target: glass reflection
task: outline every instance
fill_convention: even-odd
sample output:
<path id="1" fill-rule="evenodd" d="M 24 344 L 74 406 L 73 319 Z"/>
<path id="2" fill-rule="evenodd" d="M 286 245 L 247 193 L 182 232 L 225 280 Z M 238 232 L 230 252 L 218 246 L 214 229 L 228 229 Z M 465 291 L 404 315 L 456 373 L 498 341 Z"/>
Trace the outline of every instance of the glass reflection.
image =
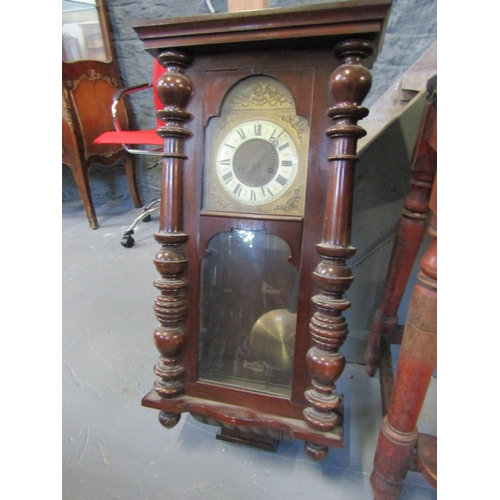
<path id="1" fill-rule="evenodd" d="M 112 59 L 107 43 L 105 32 L 106 28 L 103 24 L 103 20 L 99 14 L 100 5 L 96 5 L 96 0 L 62 0 L 62 60 L 65 62 L 72 62 L 80 60 L 91 60 L 108 62 Z"/>
<path id="2" fill-rule="evenodd" d="M 295 334 L 298 280 L 298 270 L 288 262 L 290 249 L 286 242 L 277 236 L 267 234 L 263 231 L 233 231 L 216 234 L 209 243 L 209 256 L 202 261 L 202 275 L 200 355 L 200 379 L 250 390 L 286 396 L 290 396 Z"/>

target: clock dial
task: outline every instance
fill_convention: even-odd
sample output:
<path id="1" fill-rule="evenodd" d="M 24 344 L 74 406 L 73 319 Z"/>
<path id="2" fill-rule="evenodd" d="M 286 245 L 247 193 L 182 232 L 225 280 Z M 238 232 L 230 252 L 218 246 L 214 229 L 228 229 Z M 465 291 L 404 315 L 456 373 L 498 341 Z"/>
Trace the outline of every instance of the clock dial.
<path id="1" fill-rule="evenodd" d="M 298 156 L 296 147 L 291 137 L 285 129 L 276 123 L 266 120 L 251 120 L 242 123 L 233 128 L 223 139 L 217 153 L 216 166 L 217 177 L 223 189 L 231 198 L 244 205 L 261 206 L 274 202 L 286 193 L 292 185 L 296 177 L 298 166 Z"/>

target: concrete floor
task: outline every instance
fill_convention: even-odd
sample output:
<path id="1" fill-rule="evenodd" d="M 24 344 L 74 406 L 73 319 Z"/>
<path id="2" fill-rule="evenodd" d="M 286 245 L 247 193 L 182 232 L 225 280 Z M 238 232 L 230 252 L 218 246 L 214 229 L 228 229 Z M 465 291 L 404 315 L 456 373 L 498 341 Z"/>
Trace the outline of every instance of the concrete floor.
<path id="1" fill-rule="evenodd" d="M 141 407 L 140 400 L 151 389 L 155 376 L 152 370 L 158 355 L 151 338 L 156 322 L 152 309 L 157 292 L 152 283 L 157 276 L 152 260 L 158 246 L 152 236 L 157 227 L 157 220 L 141 225 L 136 234 L 136 245 L 128 250 L 120 245 L 122 231 L 138 213 L 128 197 L 107 202 L 96 207 L 100 228 L 94 231 L 89 228 L 81 203 L 76 201 L 63 203 L 62 227 L 63 287 L 63 499 L 68 500 L 160 500 L 232 500 L 328 498 L 354 500 L 372 498 L 369 480 L 380 421 L 379 380 L 366 377 L 362 364 L 348 363 L 337 389 L 345 395 L 345 447 L 341 450 L 332 449 L 324 462 L 314 463 L 305 455 L 302 442 L 282 442 L 277 452 L 264 452 L 215 440 L 217 428 L 201 424 L 186 414 L 175 428 L 167 431 L 157 422 L 157 411 Z M 436 493 L 418 473 L 408 473 L 401 498 L 420 500 L 436 499 Z M 436 433 L 436 379 L 433 379 L 419 426 L 421 432 Z"/>

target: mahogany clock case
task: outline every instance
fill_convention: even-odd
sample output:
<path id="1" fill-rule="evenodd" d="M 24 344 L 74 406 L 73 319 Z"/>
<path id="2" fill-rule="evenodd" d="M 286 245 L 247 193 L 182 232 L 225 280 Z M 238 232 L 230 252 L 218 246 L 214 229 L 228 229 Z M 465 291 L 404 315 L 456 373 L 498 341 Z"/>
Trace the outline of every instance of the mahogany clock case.
<path id="1" fill-rule="evenodd" d="M 326 197 L 325 188 L 328 183 L 327 156 L 324 132 L 329 126 L 325 111 L 333 105 L 327 84 L 331 71 L 331 51 L 315 54 L 316 62 L 309 53 L 281 51 L 279 61 L 270 53 L 224 55 L 198 57 L 188 74 L 196 90 L 191 109 L 203 109 L 203 114 L 200 118 L 194 114 L 193 121 L 188 125 L 194 137 L 186 142 L 186 154 L 189 158 L 184 172 L 186 186 L 203 186 L 203 141 L 193 139 L 197 137 L 204 138 L 205 128 L 210 118 L 217 116 L 227 93 L 243 79 L 258 73 L 274 78 L 287 88 L 293 97 L 298 115 L 303 116 L 311 125 L 311 137 L 304 219 L 295 223 L 278 218 L 274 220 L 249 218 L 244 216 L 234 218 L 200 215 L 202 204 L 202 189 L 186 190 L 184 203 L 185 223 L 184 229 L 187 234 L 199 235 L 199 245 L 194 237 L 187 242 L 186 249 L 190 275 L 189 282 L 200 283 L 202 260 L 206 253 L 210 239 L 220 232 L 233 230 L 248 231 L 264 231 L 280 238 L 289 245 L 294 265 L 300 269 L 300 291 L 298 300 L 297 331 L 295 343 L 295 363 L 290 404 L 283 405 L 283 401 L 253 393 L 245 394 L 245 405 L 263 411 L 268 411 L 271 398 L 276 401 L 272 411 L 300 418 L 304 403 L 303 394 L 308 382 L 305 355 L 309 346 L 307 342 L 307 329 L 311 312 L 310 299 L 313 288 L 312 274 L 319 260 L 314 244 L 308 243 L 321 241 L 322 217 Z M 186 376 L 186 393 L 194 396 L 214 398 L 222 402 L 233 403 L 240 399 L 233 389 L 214 386 L 208 387 L 198 382 L 198 335 L 187 333 L 189 337 L 184 353 Z M 186 317 L 186 332 L 197 332 L 200 324 L 199 309 L 191 306 Z M 186 300 L 188 304 L 200 304 L 200 287 L 188 287 Z M 241 299 L 236 295 L 231 296 L 234 302 L 242 301 L 246 290 L 234 290 L 233 294 L 241 294 Z M 240 268 L 242 273 L 247 272 L 244 266 L 249 263 L 242 262 Z M 198 71 L 196 67 L 204 62 L 208 65 Z M 323 174 L 317 170 L 320 165 L 324 166 Z M 192 215 L 193 207 L 198 207 L 197 213 Z"/>
<path id="2" fill-rule="evenodd" d="M 357 39 L 376 50 L 366 52 L 362 66 L 372 67 L 387 18 L 390 2 L 363 1 L 326 4 L 294 8 L 180 19 L 170 19 L 144 22 L 134 26 L 149 53 L 167 60 L 172 53 L 177 62 L 182 55 L 191 90 L 191 100 L 186 109 L 193 116 L 185 126 L 189 133 L 182 132 L 185 159 L 174 184 L 165 177 L 164 191 L 175 205 L 182 196 L 181 208 L 176 213 L 175 232 L 165 230 L 173 216 L 165 214 L 157 239 L 164 245 L 161 259 L 170 259 L 169 241 L 173 241 L 177 252 L 181 245 L 187 263 L 186 270 L 180 277 L 184 282 L 186 312 L 182 322 L 183 342 L 178 358 L 177 385 L 182 384 L 183 390 L 171 397 L 152 392 L 142 400 L 144 405 L 159 409 L 167 416 L 186 411 L 203 412 L 215 404 L 232 405 L 234 409 L 224 407 L 230 421 L 230 412 L 239 408 L 304 421 L 304 408 L 310 405 L 304 394 L 311 384 L 306 355 L 311 346 L 309 323 L 314 312 L 311 297 L 318 292 L 314 275 L 321 258 L 316 247 L 322 240 L 328 201 L 328 187 L 331 169 L 331 140 L 324 134 L 333 124 L 328 112 L 336 104 L 329 84 L 332 73 L 342 62 L 334 53 L 333 48 L 347 39 Z M 289 262 L 297 271 L 298 292 L 293 310 L 297 317 L 289 392 L 254 390 L 248 386 L 202 379 L 206 366 L 199 356 L 205 350 L 200 325 L 206 325 L 202 317 L 203 269 L 217 235 L 238 232 L 276 237 L 289 248 Z M 310 135 L 304 162 L 299 161 L 298 169 L 305 177 L 303 209 L 292 217 L 283 213 L 261 212 L 240 206 L 233 211 L 204 210 L 206 187 L 207 141 L 210 121 L 223 117 L 225 98 L 241 83 L 257 76 L 270 78 L 290 93 L 295 114 L 308 124 Z M 248 312 L 252 305 L 247 296 L 253 285 L 231 288 L 230 300 Z M 251 261 L 241 256 L 233 269 L 243 275 L 251 273 Z M 341 425 L 327 440 L 329 446 L 342 446 Z M 285 309 L 293 288 L 289 282 L 277 309 Z M 343 218 L 350 219 L 349 208 L 351 201 L 346 197 Z M 348 241 L 351 228 L 347 228 L 338 238 Z M 177 230 L 182 230 L 182 242 L 174 238 Z M 225 308 L 224 300 L 209 307 Z M 252 323 L 262 315 L 259 311 L 247 324 Z M 169 71 L 178 71 L 178 63 L 174 62 Z M 358 99 L 358 90 L 353 88 L 353 100 Z M 238 333 L 243 337 L 251 334 L 246 330 Z M 349 180 L 345 187 L 348 193 L 352 188 Z M 180 161 L 178 151 L 172 161 Z M 349 152 L 352 145 L 349 139 L 346 143 Z M 173 193 L 174 185 L 183 188 Z M 264 112 L 260 120 L 267 120 Z"/>

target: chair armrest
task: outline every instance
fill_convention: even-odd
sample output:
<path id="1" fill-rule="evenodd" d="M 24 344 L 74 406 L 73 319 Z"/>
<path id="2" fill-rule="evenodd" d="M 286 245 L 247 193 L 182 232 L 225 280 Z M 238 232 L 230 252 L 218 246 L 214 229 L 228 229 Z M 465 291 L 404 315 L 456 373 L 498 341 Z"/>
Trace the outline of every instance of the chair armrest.
<path id="1" fill-rule="evenodd" d="M 152 87 L 152 83 L 144 83 L 121 89 L 114 94 L 112 103 L 111 110 L 114 126 L 116 131 L 122 131 L 119 123 L 117 118 L 117 114 L 118 106 L 120 101 L 125 95 L 136 92 L 140 91 L 145 90 Z"/>

